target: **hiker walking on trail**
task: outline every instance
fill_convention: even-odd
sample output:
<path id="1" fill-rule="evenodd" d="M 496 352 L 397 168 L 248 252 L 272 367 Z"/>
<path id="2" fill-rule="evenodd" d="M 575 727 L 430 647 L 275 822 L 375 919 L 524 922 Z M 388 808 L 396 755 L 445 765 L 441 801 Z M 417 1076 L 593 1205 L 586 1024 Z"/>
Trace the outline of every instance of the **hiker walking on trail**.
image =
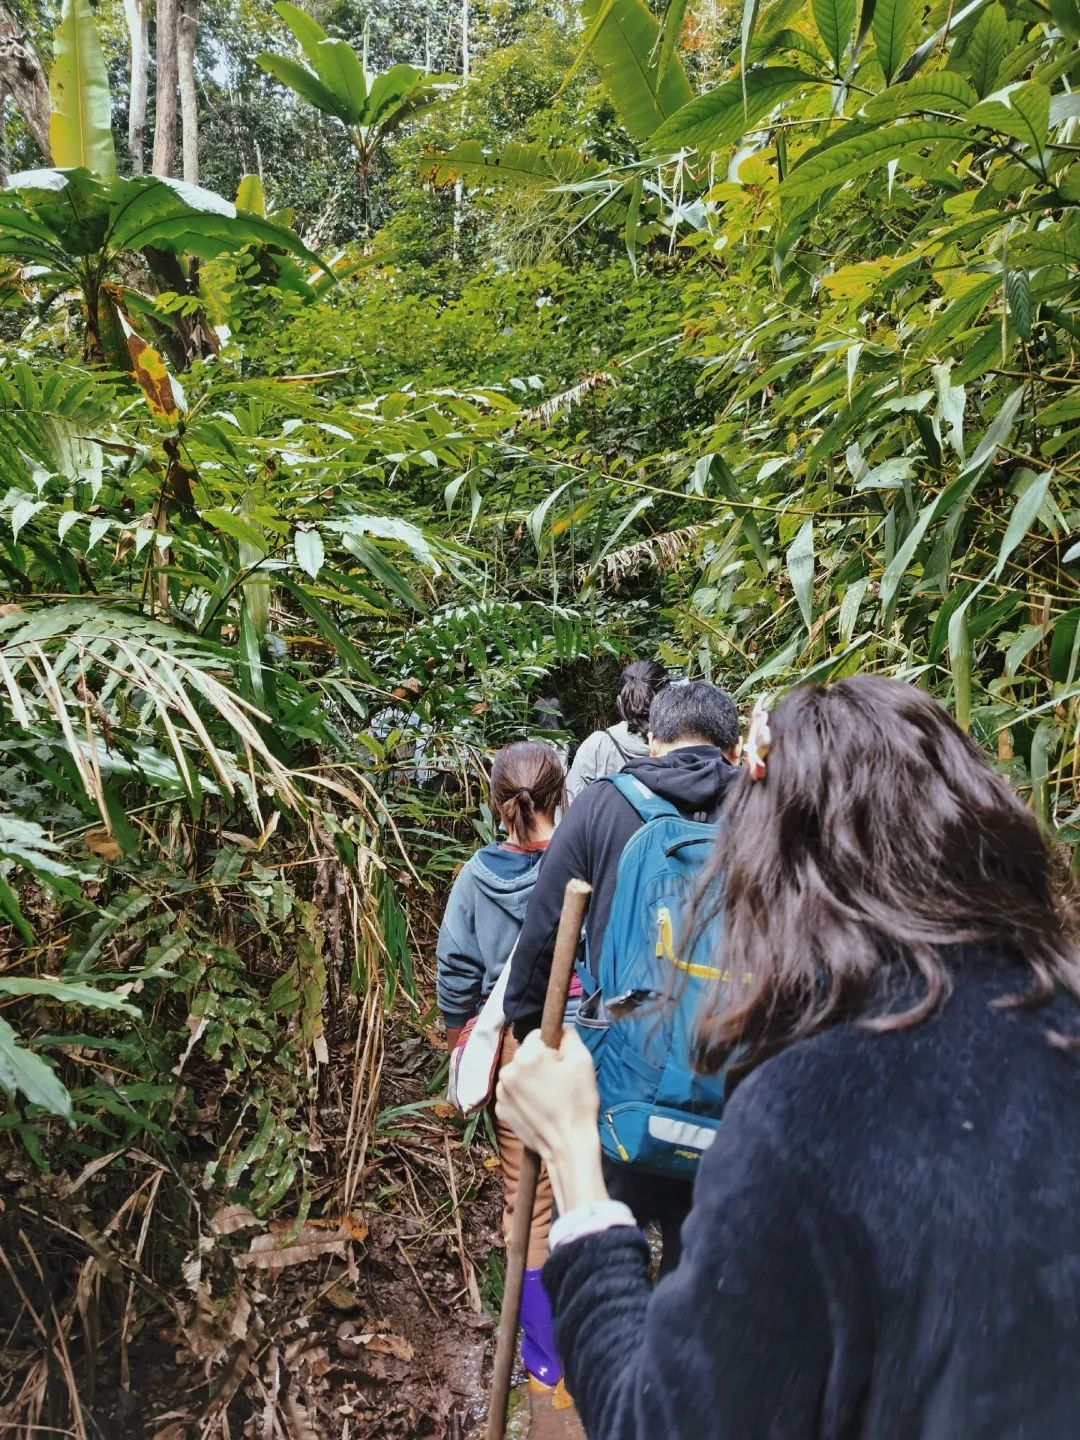
<path id="1" fill-rule="evenodd" d="M 720 987 L 698 1016 L 698 1062 L 737 1086 L 699 1171 L 679 1269 L 651 1288 L 648 1251 L 629 1210 L 609 1200 L 601 1171 L 595 1083 L 589 1054 L 571 1028 L 556 1052 L 531 1035 L 499 1082 L 499 1113 L 548 1164 L 559 1212 L 545 1274 L 569 1385 L 590 1440 L 1021 1440 L 1064 1440 L 1079 1433 L 1080 1364 L 1080 958 L 1052 898 L 1047 847 L 1034 816 L 934 700 L 917 688 L 875 676 L 795 689 L 750 728 L 747 768 L 730 794 L 710 872 L 725 922 L 718 951 L 749 974 L 747 986 Z"/>
<path id="2" fill-rule="evenodd" d="M 571 765 L 566 784 L 567 802 L 571 801 L 596 779 L 623 770 L 634 761 L 646 758 L 649 753 L 647 734 L 649 713 L 653 698 L 669 681 L 669 674 L 661 664 L 650 661 L 634 661 L 623 670 L 615 706 L 621 719 L 615 725 L 592 732 L 580 745 Z"/>
<path id="3" fill-rule="evenodd" d="M 593 783 L 568 809 L 545 856 L 511 965 L 504 1002 L 506 1017 L 519 1041 L 539 1026 L 566 881 L 581 878 L 593 886 L 586 929 L 589 969 L 603 953 L 605 934 L 611 922 L 620 862 L 627 845 L 644 824 L 640 802 L 626 797 L 617 786 L 620 776 Z M 728 787 L 739 773 L 734 763 L 738 745 L 738 718 L 732 699 L 712 684 L 683 682 L 662 687 L 652 701 L 648 720 L 650 755 L 627 765 L 625 775 L 640 785 L 653 803 L 704 824 L 716 821 Z M 659 1223 L 662 1237 L 662 1273 L 678 1262 L 680 1228 L 691 1203 L 691 1182 L 608 1162 L 606 1170 L 612 1192 L 630 1206 L 640 1224 Z"/>
<path id="4" fill-rule="evenodd" d="M 437 944 L 437 998 L 446 1029 L 448 1047 L 452 1053 L 497 983 L 516 942 L 538 874 L 538 866 L 554 830 L 556 812 L 562 800 L 565 776 L 561 760 L 551 746 L 522 740 L 501 749 L 494 758 L 491 774 L 492 805 L 506 831 L 505 840 L 486 845 L 470 858 L 456 878 L 449 896 Z M 551 1191 L 546 1175 L 542 1173 L 534 1207 L 528 1259 L 532 1274 L 522 1311 L 524 1362 L 536 1387 L 553 1391 L 562 1377 L 554 1346 L 550 1306 L 539 1279 L 539 1270 L 547 1256 L 547 1239 L 552 1213 Z M 523 1148 L 514 1131 L 497 1121 L 496 1128 L 505 1191 L 504 1234 L 509 1237 Z M 492 1060 L 505 1065 L 517 1046 L 508 1029 L 499 1041 L 496 1035 Z M 489 1084 L 490 1067 L 483 1078 Z"/>

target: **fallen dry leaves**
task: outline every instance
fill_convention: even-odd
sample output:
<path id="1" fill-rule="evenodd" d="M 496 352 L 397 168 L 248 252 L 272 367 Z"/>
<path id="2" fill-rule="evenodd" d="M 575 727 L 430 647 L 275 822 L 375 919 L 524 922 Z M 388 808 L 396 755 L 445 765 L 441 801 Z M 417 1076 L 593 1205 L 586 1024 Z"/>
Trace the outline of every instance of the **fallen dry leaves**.
<path id="1" fill-rule="evenodd" d="M 247 1254 L 237 1254 L 234 1258 L 236 1265 L 242 1268 L 254 1267 L 269 1270 L 278 1270 L 327 1256 L 345 1257 L 354 1237 L 340 1225 L 326 1231 L 307 1223 L 295 1239 L 287 1240 L 271 1233 L 256 1236 L 251 1240 Z"/>

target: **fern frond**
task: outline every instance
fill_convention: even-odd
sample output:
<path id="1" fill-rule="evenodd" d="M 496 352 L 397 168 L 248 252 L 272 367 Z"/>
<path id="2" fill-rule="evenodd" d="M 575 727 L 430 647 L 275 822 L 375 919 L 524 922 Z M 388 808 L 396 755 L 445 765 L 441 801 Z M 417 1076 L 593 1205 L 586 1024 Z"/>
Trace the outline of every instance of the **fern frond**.
<path id="1" fill-rule="evenodd" d="M 104 777 L 109 771 L 130 772 L 132 755 L 138 755 L 142 779 L 181 787 L 191 796 L 201 789 L 200 768 L 217 778 L 209 787 L 233 794 L 239 791 L 260 821 L 258 793 L 270 791 L 284 806 L 301 807 L 302 800 L 289 771 L 268 749 L 258 727 L 268 718 L 237 695 L 221 677 L 231 671 L 230 657 L 218 647 L 173 630 L 138 613 L 81 602 L 11 610 L 0 619 L 0 715 L 5 697 L 11 720 L 20 731 L 63 749 L 70 756 L 83 788 L 111 830 Z M 222 744 L 211 732 L 228 734 L 230 742 Z"/>
<path id="2" fill-rule="evenodd" d="M 572 387 L 550 398 L 540 405 L 523 412 L 522 420 L 548 425 L 558 416 L 565 413 L 581 402 L 588 393 L 602 386 L 614 386 L 618 383 L 614 376 L 604 371 L 598 371 L 586 377 Z"/>
<path id="3" fill-rule="evenodd" d="M 579 567 L 578 578 L 580 583 L 598 583 L 616 589 L 624 579 L 637 574 L 648 564 L 662 574 L 676 570 L 684 555 L 695 546 L 703 534 L 710 528 L 706 525 L 698 524 L 646 538 L 608 553 L 594 569 L 587 566 Z"/>

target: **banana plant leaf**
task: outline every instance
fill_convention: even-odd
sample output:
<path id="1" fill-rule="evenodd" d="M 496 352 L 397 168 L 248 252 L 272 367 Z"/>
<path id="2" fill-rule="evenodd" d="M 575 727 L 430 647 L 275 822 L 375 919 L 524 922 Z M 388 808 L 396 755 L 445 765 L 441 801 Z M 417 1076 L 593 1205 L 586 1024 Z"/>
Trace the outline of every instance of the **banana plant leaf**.
<path id="1" fill-rule="evenodd" d="M 59 246 L 70 255 L 80 257 L 97 252 L 104 244 L 109 212 L 109 186 L 102 178 L 83 167 L 44 169 L 16 173 L 9 177 L 8 189 L 52 231 Z"/>
<path id="2" fill-rule="evenodd" d="M 189 253 L 207 259 L 248 244 L 270 246 L 325 270 L 323 262 L 291 230 L 253 212 L 240 211 L 231 202 L 209 190 L 173 179 L 144 176 L 116 182 L 111 190 L 110 220 L 107 242 L 112 251 L 141 250 L 151 246 L 176 254 Z"/>
<path id="3" fill-rule="evenodd" d="M 693 99 L 693 92 L 681 61 L 676 54 L 669 59 L 662 72 L 652 58 L 660 36 L 660 25 L 642 0 L 585 0 L 581 12 L 586 25 L 597 20 L 601 8 L 608 12 L 592 37 L 590 51 L 621 121 L 632 138 L 642 140 L 650 136 L 672 115 Z"/>
<path id="4" fill-rule="evenodd" d="M 80 167 L 109 180 L 116 176 L 116 160 L 111 128 L 111 100 L 106 65 L 88 0 L 64 0 L 61 22 L 55 33 L 55 57 L 49 80 L 51 107 L 49 137 L 53 161 L 60 167 Z"/>

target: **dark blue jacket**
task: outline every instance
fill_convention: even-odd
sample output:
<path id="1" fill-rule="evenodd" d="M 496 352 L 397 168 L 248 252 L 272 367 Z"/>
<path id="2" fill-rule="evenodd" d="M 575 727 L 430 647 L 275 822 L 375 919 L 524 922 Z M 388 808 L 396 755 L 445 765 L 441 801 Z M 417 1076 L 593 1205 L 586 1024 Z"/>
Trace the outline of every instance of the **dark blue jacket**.
<path id="1" fill-rule="evenodd" d="M 1047 1008 L 1020 1011 L 991 1008 L 992 999 L 1029 987 L 1025 970 L 982 955 L 968 958 L 940 1015 L 911 1029 L 878 1036 L 845 1024 L 793 1047 L 756 1069 L 736 1091 L 698 1177 L 680 1266 L 653 1291 L 648 1281 L 648 1247 L 633 1229 L 612 1230 L 558 1248 L 544 1270 L 567 1380 L 590 1440 L 1062 1440 L 1080 1436 L 1080 1057 L 1049 1044 L 1046 1031 L 1080 1032 L 1080 1007 L 1060 996 Z"/>

